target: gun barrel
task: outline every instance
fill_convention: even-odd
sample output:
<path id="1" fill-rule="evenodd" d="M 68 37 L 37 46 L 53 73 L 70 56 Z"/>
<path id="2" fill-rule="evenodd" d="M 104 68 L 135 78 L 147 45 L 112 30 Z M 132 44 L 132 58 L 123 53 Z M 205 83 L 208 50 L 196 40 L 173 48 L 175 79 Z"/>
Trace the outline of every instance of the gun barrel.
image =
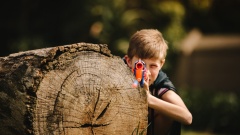
<path id="1" fill-rule="evenodd" d="M 139 62 L 137 63 L 136 64 L 136 68 L 139 69 L 143 69 L 143 63 Z"/>
<path id="2" fill-rule="evenodd" d="M 142 80 L 143 74 L 143 63 L 140 61 L 138 61 L 135 66 L 135 76 L 137 81 L 140 82 Z"/>
<path id="3" fill-rule="evenodd" d="M 140 85 L 142 88 L 144 83 L 145 72 L 146 68 L 145 70 L 146 66 L 145 68 L 145 63 L 139 59 L 139 60 L 135 62 L 134 67 L 132 70 L 136 79 L 136 80 Z M 134 83 L 134 86 L 138 84 Z"/>

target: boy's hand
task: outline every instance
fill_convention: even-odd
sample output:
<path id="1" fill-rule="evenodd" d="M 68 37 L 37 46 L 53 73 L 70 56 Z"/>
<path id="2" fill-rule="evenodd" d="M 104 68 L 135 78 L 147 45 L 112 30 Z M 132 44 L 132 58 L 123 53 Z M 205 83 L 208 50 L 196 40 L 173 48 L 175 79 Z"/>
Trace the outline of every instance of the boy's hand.
<path id="1" fill-rule="evenodd" d="M 144 78 L 144 83 L 143 87 L 148 93 L 149 91 L 149 80 L 150 76 L 149 78 L 150 74 L 149 70 L 147 70 Z"/>

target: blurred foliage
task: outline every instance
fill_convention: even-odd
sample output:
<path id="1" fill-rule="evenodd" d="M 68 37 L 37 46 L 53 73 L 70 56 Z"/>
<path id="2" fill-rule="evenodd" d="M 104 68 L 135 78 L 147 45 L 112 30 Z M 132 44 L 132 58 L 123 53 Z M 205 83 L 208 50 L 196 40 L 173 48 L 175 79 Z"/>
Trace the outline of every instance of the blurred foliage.
<path id="1" fill-rule="evenodd" d="M 2 34 L 1 38 L 2 48 L 0 52 L 0 56 L 4 56 L 15 52 L 52 46 L 69 44 L 79 42 L 103 43 L 108 44 L 113 54 L 123 56 L 126 52 L 128 41 L 131 35 L 138 30 L 145 28 L 151 28 L 160 30 L 168 42 L 170 47 L 168 57 L 169 61 L 174 61 L 176 51 L 175 46 L 185 35 L 188 30 L 196 26 L 204 32 L 240 32 L 239 24 L 240 18 L 238 14 L 240 10 L 238 7 L 240 4 L 239 0 L 232 0 L 228 1 L 220 0 L 130 0 L 94 0 L 90 1 L 84 0 L 71 0 L 67 1 L 61 0 L 57 1 L 37 0 L 33 1 L 29 0 L 11 0 L 2 2 L 0 10 L 1 18 L 0 26 Z M 166 64 L 166 69 L 171 68 L 170 64 Z"/>
<path id="2" fill-rule="evenodd" d="M 184 25 L 187 30 L 191 29 L 195 27 L 199 28 L 202 32 L 206 34 L 213 33 L 220 33 L 224 34 L 229 33 L 240 33 L 240 25 L 239 27 L 240 21 L 240 15 L 239 17 L 240 10 L 239 5 L 240 7 L 240 0 L 183 0 L 183 4 L 187 13 L 185 17 L 186 18 L 184 21 Z"/>
<path id="3" fill-rule="evenodd" d="M 180 96 L 181 96 L 191 112 L 193 116 L 193 121 L 192 125 L 183 127 L 186 129 L 189 129 L 197 131 L 206 131 L 214 133 L 235 134 L 239 134 L 239 128 L 240 114 L 239 116 L 240 108 L 240 93 L 225 91 L 226 92 L 220 91 L 206 90 L 194 89 L 188 90 L 179 90 L 179 92 Z"/>
<path id="4" fill-rule="evenodd" d="M 94 0 L 90 1 L 84 0 L 71 0 L 67 1 L 61 0 L 57 1 L 37 0 L 33 1 L 29 0 L 10 0 L 2 2 L 0 10 L 1 17 L 0 28 L 2 33 L 1 40 L 1 44 L 0 56 L 5 56 L 11 53 L 28 50 L 53 46 L 84 42 L 108 44 L 110 49 L 114 55 L 123 56 L 126 52 L 130 36 L 138 30 L 146 28 L 151 28 L 160 30 L 169 44 L 169 48 L 166 62 L 163 68 L 167 73 L 171 73 L 175 65 L 176 57 L 178 53 L 177 45 L 190 29 L 197 27 L 204 32 L 208 33 L 215 32 L 239 32 L 240 17 L 238 14 L 240 10 L 238 7 L 240 4 L 240 0 L 232 0 L 228 1 L 220 0 L 130 0 Z"/>
<path id="5" fill-rule="evenodd" d="M 3 20 L 0 26 L 4 33 L 2 37 L 2 45 L 3 47 L 0 52 L 1 56 L 7 55 L 11 53 L 33 49 L 59 45 L 70 44 L 80 42 L 103 43 L 108 45 L 113 54 L 123 57 L 126 53 L 130 36 L 138 30 L 146 28 L 151 28 L 160 30 L 163 34 L 165 38 L 169 43 L 169 50 L 168 59 L 174 59 L 174 44 L 180 40 L 185 34 L 184 26 L 182 24 L 185 14 L 185 10 L 182 4 L 178 1 L 150 0 L 133 0 L 129 1 L 125 0 L 107 0 L 79 1 L 75 0 L 63 1 L 64 0 L 57 1 L 35 0 L 37 1 L 25 0 L 20 0 L 13 3 L 12 1 L 5 1 L 2 5 L 1 12 L 3 15 Z M 164 67 L 167 70 L 172 68 L 174 60 L 168 60 Z"/>

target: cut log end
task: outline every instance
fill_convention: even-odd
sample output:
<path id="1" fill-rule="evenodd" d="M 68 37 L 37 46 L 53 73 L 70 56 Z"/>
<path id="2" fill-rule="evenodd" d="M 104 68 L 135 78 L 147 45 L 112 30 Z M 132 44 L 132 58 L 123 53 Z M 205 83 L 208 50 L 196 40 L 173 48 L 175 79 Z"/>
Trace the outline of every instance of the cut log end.
<path id="1" fill-rule="evenodd" d="M 1 64 L 0 79 L 0 84 L 4 82 L 16 79 L 20 82 L 15 89 L 11 88 L 10 82 L 6 83 L 10 86 L 0 87 L 0 101 L 5 102 L 8 100 L 3 98 L 5 93 L 10 99 L 11 92 L 6 91 L 11 91 L 22 98 L 19 103 L 21 103 L 22 118 L 23 120 L 19 120 L 19 124 L 23 121 L 23 127 L 17 132 L 24 132 L 27 134 L 63 134 L 67 135 L 82 134 L 131 134 L 136 127 L 143 131 L 147 125 L 147 106 L 145 93 L 139 89 L 134 89 L 131 87 L 133 80 L 133 76 L 121 58 L 112 56 L 106 45 L 101 45 L 82 43 L 78 44 L 35 50 L 12 55 L 5 58 L 0 58 Z M 15 103 L 18 99 L 13 99 L 9 106 Z M 6 127 L 0 126 L 0 130 Z M 20 61 L 25 59 L 25 63 Z M 0 120 L 2 123 L 7 121 Z M 1 77 L 7 71 L 4 77 Z M 20 75 L 19 71 L 23 72 Z M 20 67 L 24 65 L 26 67 Z M 16 105 L 18 108 L 20 105 Z M 12 122 L 10 118 L 9 122 Z"/>

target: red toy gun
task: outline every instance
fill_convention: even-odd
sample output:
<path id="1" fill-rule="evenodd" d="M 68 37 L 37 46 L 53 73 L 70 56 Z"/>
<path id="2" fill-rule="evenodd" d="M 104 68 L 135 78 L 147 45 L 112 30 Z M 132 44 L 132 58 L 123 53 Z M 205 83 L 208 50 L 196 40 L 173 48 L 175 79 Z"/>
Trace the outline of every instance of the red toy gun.
<path id="1" fill-rule="evenodd" d="M 132 72 L 133 72 L 136 79 L 133 84 L 132 86 L 135 88 L 137 87 L 138 83 L 139 83 L 142 88 L 144 84 L 144 80 L 146 72 L 146 65 L 140 58 L 139 60 L 135 62 L 134 67 L 132 70 Z"/>

